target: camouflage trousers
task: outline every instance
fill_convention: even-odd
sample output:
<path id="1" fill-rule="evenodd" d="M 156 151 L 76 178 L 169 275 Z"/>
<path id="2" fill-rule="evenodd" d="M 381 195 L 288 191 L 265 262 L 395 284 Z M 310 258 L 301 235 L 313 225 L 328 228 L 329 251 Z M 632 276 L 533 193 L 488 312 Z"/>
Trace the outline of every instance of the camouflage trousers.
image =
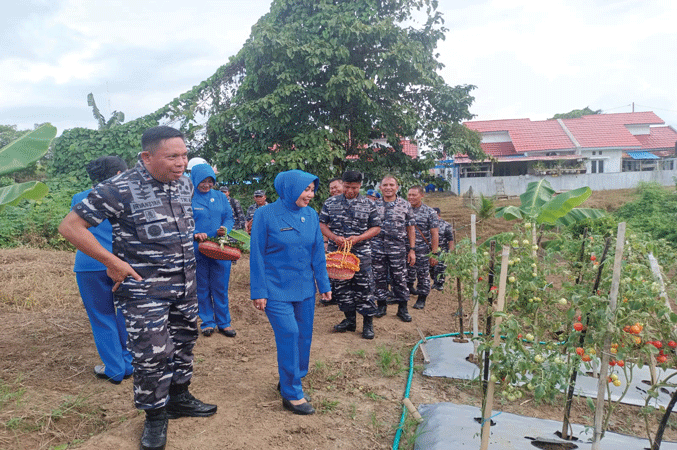
<path id="1" fill-rule="evenodd" d="M 429 295 L 431 287 L 430 272 L 430 264 L 428 255 L 430 251 L 427 247 L 416 247 L 415 250 L 416 262 L 414 266 L 408 266 L 408 282 L 410 285 L 416 283 L 416 289 L 420 295 Z"/>
<path id="2" fill-rule="evenodd" d="M 401 249 L 396 246 L 390 247 L 388 251 L 372 250 L 372 264 L 374 276 L 375 290 L 375 298 L 377 302 L 381 304 L 387 302 L 388 296 L 388 285 L 391 284 L 394 301 L 406 303 L 409 299 L 409 290 L 407 286 L 407 282 L 408 272 L 406 259 L 407 255 L 407 248 L 403 245 Z"/>
<path id="3" fill-rule="evenodd" d="M 444 284 L 445 280 L 445 271 L 447 266 L 444 264 L 440 262 L 439 261 L 437 265 L 432 267 L 431 270 L 431 277 L 433 282 L 439 282 L 443 284 Z"/>
<path id="4" fill-rule="evenodd" d="M 345 312 L 350 312 L 355 311 L 364 316 L 373 316 L 376 312 L 376 305 L 373 297 L 374 287 L 373 275 L 371 266 L 361 266 L 359 271 L 349 280 L 332 280 L 332 298 L 336 299 L 340 311 Z"/>
<path id="5" fill-rule="evenodd" d="M 132 365 L 134 369 L 134 400 L 136 408 L 144 410 L 158 408 L 164 406 L 168 399 L 170 386 L 190 383 L 193 370 L 193 348 L 198 335 L 197 319 L 198 315 L 198 305 L 196 297 L 169 300 L 154 298 L 135 299 L 123 298 L 116 298 L 116 302 L 121 309 L 125 318 L 128 335 L 128 347 L 133 357 Z"/>

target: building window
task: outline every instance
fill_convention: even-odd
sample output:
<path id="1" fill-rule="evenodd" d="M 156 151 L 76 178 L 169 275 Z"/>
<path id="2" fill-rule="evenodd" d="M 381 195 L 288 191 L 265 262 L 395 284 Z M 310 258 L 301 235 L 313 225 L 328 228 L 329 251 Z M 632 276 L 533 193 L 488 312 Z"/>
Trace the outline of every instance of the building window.
<path id="1" fill-rule="evenodd" d="M 603 173 L 604 171 L 604 161 L 602 160 L 591 160 L 591 173 Z"/>

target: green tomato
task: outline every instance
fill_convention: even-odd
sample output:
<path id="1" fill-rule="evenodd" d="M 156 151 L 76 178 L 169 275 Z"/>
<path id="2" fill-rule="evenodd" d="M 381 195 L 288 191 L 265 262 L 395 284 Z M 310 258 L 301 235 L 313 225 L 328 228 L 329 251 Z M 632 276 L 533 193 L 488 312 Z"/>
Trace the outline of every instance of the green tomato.
<path id="1" fill-rule="evenodd" d="M 544 360 L 543 356 L 539 354 L 538 354 L 534 356 L 534 361 L 539 364 L 543 362 Z"/>
<path id="2" fill-rule="evenodd" d="M 527 335 L 526 333 L 525 339 L 530 342 L 534 340 L 534 338 L 535 338 L 533 334 L 529 333 Z"/>
<path id="3" fill-rule="evenodd" d="M 529 240 L 525 239 L 522 242 L 522 244 L 526 246 L 530 244 Z"/>
<path id="4" fill-rule="evenodd" d="M 524 225 L 524 226 L 526 229 L 530 229 L 532 227 L 532 223 L 530 222 L 526 222 Z"/>
<path id="5" fill-rule="evenodd" d="M 514 283 L 516 280 L 517 279 L 513 276 L 510 276 L 508 279 L 508 280 L 510 283 Z"/>
<path id="6" fill-rule="evenodd" d="M 558 301 L 560 305 L 567 305 L 568 303 L 567 299 L 565 298 L 560 298 L 559 301 Z"/>

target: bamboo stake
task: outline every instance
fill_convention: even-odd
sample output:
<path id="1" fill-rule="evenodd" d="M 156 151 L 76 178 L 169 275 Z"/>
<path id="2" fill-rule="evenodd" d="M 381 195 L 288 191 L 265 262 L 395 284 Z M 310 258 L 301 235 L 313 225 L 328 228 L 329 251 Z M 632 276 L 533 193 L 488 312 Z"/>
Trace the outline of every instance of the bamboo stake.
<path id="1" fill-rule="evenodd" d="M 480 450 L 487 450 L 491 432 L 491 416 L 495 386 L 495 383 L 489 383 L 486 393 L 486 397 L 485 406 L 483 412 L 483 422 L 481 432 L 481 445 Z M 501 271 L 499 281 L 498 297 L 495 312 L 500 312 L 504 311 L 506 283 L 510 250 L 510 246 L 503 246 L 502 250 Z M 497 317 L 495 321 L 493 340 L 493 347 L 500 345 L 500 325 L 502 321 L 502 317 Z"/>
<path id="2" fill-rule="evenodd" d="M 594 421 L 594 435 L 591 450 L 600 450 L 600 443 L 604 430 L 602 430 L 606 389 L 608 380 L 607 381 L 608 366 L 611 342 L 611 334 L 609 329 L 606 329 L 601 358 L 601 366 L 599 376 Z M 611 288 L 609 296 L 609 309 L 612 315 L 615 315 L 617 308 L 617 301 L 619 290 L 620 279 L 625 237 L 626 222 L 621 222 L 618 226 L 618 230 Z M 614 320 L 610 320 L 607 326 L 611 327 Z"/>
<path id="3" fill-rule="evenodd" d="M 472 299 L 473 301 L 473 321 L 472 325 L 473 333 L 473 344 L 474 348 L 473 352 L 475 356 L 475 361 L 479 361 L 478 346 L 479 344 L 477 339 L 479 334 L 478 329 L 478 325 L 479 307 L 477 287 L 478 273 L 478 268 L 476 263 L 473 268 L 473 278 L 474 278 Z M 471 214 L 471 251 L 474 257 L 477 253 L 476 241 L 477 239 L 476 230 L 476 214 Z"/>
<path id="4" fill-rule="evenodd" d="M 485 336 L 490 336 L 492 327 L 491 314 L 491 310 L 493 303 L 491 288 L 494 284 L 495 276 L 494 270 L 496 247 L 496 241 L 490 241 L 490 251 L 489 270 L 487 276 L 489 289 L 487 297 L 487 304 L 485 318 Z M 489 351 L 485 350 L 482 363 L 483 376 L 482 387 L 482 401 L 485 402 L 489 376 Z M 484 410 L 484 404 L 483 402 L 482 410 Z"/>

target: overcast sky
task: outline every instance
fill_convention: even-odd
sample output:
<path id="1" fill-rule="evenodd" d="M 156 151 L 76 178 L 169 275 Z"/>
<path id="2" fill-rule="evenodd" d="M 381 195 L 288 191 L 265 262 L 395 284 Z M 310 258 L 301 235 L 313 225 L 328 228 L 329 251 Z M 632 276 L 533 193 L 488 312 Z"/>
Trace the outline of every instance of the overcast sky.
<path id="1" fill-rule="evenodd" d="M 75 127 L 98 127 L 85 97 L 91 92 L 106 119 L 115 110 L 124 112 L 128 121 L 155 111 L 210 76 L 242 47 L 256 21 L 269 10 L 269 0 L 165 0 L 161 1 L 127 0 L 24 0 L 4 6 L 0 21 L 0 124 L 15 124 L 22 128 L 32 128 L 34 123 L 51 122 L 61 131 Z M 636 111 L 652 111 L 677 129 L 677 25 L 677 2 L 669 0 L 608 1 L 602 0 L 440 0 L 440 8 L 449 30 L 438 50 L 445 68 L 441 73 L 449 85 L 474 84 L 475 101 L 471 109 L 477 120 L 524 118 L 539 120 L 586 106 L 607 113 L 630 112 L 634 101 Z"/>

